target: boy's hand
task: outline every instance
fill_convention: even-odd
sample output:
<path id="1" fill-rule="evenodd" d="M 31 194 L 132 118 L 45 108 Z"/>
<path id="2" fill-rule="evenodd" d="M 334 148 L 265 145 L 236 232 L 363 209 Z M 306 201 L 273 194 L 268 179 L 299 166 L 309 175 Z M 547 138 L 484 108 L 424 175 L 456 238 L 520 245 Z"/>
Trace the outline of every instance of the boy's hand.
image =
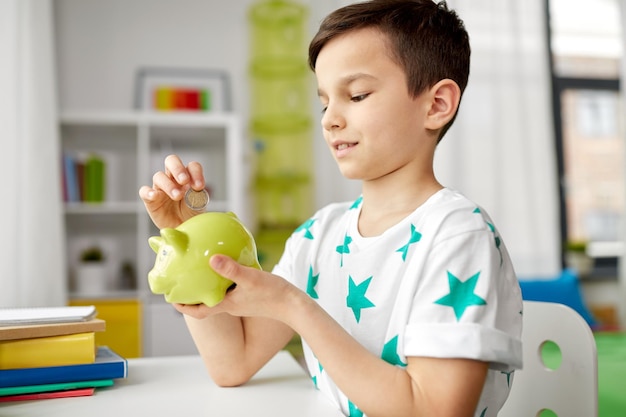
<path id="1" fill-rule="evenodd" d="M 184 194 L 190 188 L 201 191 L 205 186 L 202 166 L 196 162 L 190 162 L 186 167 L 177 155 L 170 155 L 165 158 L 164 165 L 164 171 L 159 171 L 154 174 L 152 187 L 142 186 L 139 191 L 139 195 L 144 203 L 147 211 L 155 225 L 160 229 L 167 227 L 175 228 L 186 220 L 200 213 L 187 207 L 184 201 Z"/>
<path id="2" fill-rule="evenodd" d="M 217 254 L 210 257 L 210 265 L 217 273 L 233 281 L 237 285 L 228 292 L 223 300 L 212 308 L 203 304 L 193 305 L 187 305 L 175 304 L 174 306 L 179 312 L 195 318 L 200 319 L 220 313 L 227 313 L 233 316 L 244 317 L 259 317 L 272 318 L 280 320 L 282 315 L 281 311 L 286 303 L 280 302 L 286 300 L 292 300 L 299 295 L 305 294 L 282 278 L 273 274 L 250 267 L 245 266 L 238 263 L 226 255 Z"/>

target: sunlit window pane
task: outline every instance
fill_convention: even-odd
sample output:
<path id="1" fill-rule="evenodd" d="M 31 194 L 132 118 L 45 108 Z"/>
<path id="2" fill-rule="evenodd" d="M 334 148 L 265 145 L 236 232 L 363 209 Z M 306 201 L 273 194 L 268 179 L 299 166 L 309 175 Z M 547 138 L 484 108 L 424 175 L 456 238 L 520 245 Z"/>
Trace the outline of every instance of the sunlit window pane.
<path id="1" fill-rule="evenodd" d="M 619 239 L 619 232 L 625 206 L 624 179 L 625 150 L 619 124 L 620 103 L 617 91 L 577 90 L 570 89 L 563 92 L 561 96 L 563 127 L 563 156 L 568 239 L 574 241 L 615 241 Z"/>

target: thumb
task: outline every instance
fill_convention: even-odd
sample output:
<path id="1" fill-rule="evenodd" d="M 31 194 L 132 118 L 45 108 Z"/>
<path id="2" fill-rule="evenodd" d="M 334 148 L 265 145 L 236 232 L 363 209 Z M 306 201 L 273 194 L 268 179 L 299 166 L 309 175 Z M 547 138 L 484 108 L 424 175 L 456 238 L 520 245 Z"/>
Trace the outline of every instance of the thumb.
<path id="1" fill-rule="evenodd" d="M 235 278 L 238 273 L 240 266 L 236 261 L 225 255 L 219 254 L 215 254 L 209 259 L 209 263 L 215 272 L 232 281 L 235 282 Z"/>

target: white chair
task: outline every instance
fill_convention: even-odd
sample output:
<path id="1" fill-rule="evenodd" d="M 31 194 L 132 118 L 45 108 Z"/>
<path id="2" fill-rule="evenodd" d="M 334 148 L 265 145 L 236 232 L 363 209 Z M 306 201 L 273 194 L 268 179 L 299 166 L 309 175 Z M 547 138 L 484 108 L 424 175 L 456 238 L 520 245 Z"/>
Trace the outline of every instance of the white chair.
<path id="1" fill-rule="evenodd" d="M 535 417 L 545 415 L 563 417 L 598 417 L 597 354 L 595 340 L 592 332 L 585 320 L 573 309 L 563 304 L 533 301 L 523 301 L 523 370 L 517 370 L 514 375 L 512 388 L 508 399 L 498 417 Z M 559 347 L 561 354 L 561 363 L 555 370 L 544 364 L 541 352 L 546 342 L 553 342 Z M 552 413 L 541 413 L 549 409 Z"/>

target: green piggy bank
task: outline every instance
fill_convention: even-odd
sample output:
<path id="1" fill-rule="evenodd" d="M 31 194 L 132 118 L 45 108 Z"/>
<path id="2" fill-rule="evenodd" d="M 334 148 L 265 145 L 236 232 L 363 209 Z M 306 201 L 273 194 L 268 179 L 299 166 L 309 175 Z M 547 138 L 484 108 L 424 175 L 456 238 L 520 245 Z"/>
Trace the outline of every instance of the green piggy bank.
<path id="1" fill-rule="evenodd" d="M 164 294 L 165 300 L 170 303 L 193 304 L 203 303 L 212 307 L 220 302 L 233 282 L 216 273 L 209 265 L 209 258 L 215 254 L 225 254 L 243 265 L 261 269 L 257 256 L 256 244 L 252 235 L 241 222 L 234 213 L 208 212 L 190 218 L 175 228 L 165 228 L 160 231 L 160 236 L 149 237 L 149 244 L 156 254 L 155 265 L 148 275 L 149 287 L 154 294 Z"/>

